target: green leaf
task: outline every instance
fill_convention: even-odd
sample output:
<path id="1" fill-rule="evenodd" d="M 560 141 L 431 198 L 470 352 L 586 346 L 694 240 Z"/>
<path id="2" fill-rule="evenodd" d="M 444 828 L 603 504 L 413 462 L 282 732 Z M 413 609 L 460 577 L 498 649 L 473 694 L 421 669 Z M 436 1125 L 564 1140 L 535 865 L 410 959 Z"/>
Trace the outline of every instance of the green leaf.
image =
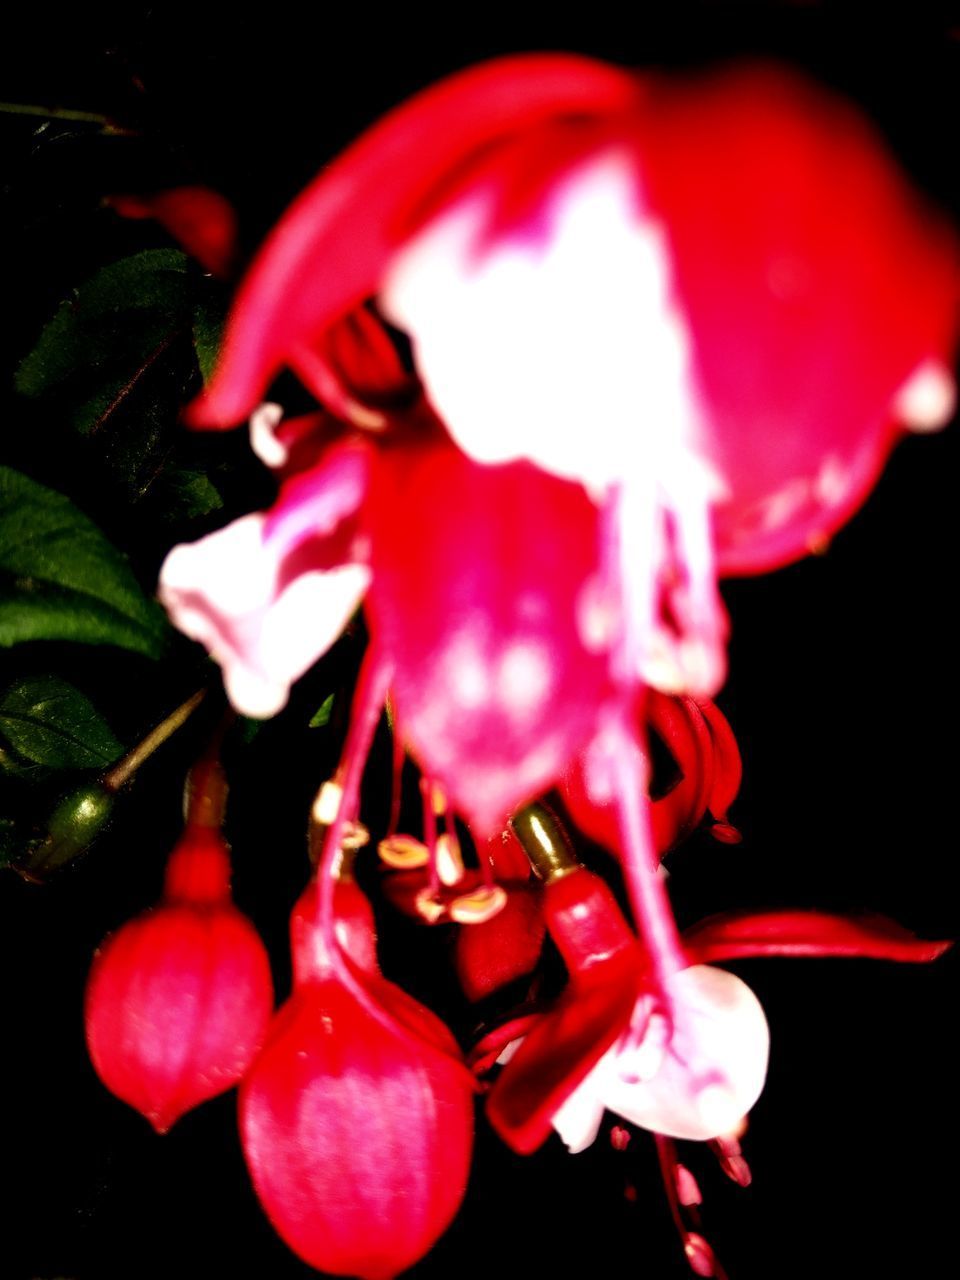
<path id="1" fill-rule="evenodd" d="M 160 655 L 166 635 L 166 624 L 161 609 L 143 594 L 126 560 L 86 516 L 65 497 L 8 468 L 0 467 L 0 648 L 35 640 L 63 640 L 92 644 L 111 644 L 153 657 Z"/>
<path id="2" fill-rule="evenodd" d="M 225 322 L 225 315 L 222 307 L 217 305 L 210 299 L 202 299 L 195 307 L 193 314 L 192 331 L 194 346 L 200 371 L 205 384 L 210 381 L 220 350 Z"/>
<path id="3" fill-rule="evenodd" d="M 0 732 L 10 746 L 26 760 L 54 769 L 85 769 L 102 768 L 113 762 L 122 752 L 122 746 L 92 702 L 74 686 L 56 676 L 34 676 L 17 681 L 0 696 Z"/>
<path id="4" fill-rule="evenodd" d="M 17 391 L 29 397 L 40 396 L 76 372 L 116 361 L 118 341 L 124 350 L 133 345 L 145 351 L 169 331 L 171 321 L 183 316 L 188 305 L 190 285 L 186 256 L 178 251 L 162 249 L 146 251 L 107 266 L 74 292 L 45 327 L 36 346 L 22 361 L 16 375 Z"/>
<path id="5" fill-rule="evenodd" d="M 325 727 L 329 722 L 332 712 L 335 697 L 335 693 L 331 693 L 324 700 L 308 724 L 310 728 L 314 728 Z"/>
<path id="6" fill-rule="evenodd" d="M 26 840 L 15 820 L 0 813 L 0 867 L 6 866 L 17 860 L 26 846 Z"/>
<path id="7" fill-rule="evenodd" d="M 180 467 L 169 469 L 163 473 L 162 482 L 164 501 L 164 518 L 171 520 L 193 519 L 207 515 L 223 507 L 223 498 L 207 474 L 195 468 Z"/>

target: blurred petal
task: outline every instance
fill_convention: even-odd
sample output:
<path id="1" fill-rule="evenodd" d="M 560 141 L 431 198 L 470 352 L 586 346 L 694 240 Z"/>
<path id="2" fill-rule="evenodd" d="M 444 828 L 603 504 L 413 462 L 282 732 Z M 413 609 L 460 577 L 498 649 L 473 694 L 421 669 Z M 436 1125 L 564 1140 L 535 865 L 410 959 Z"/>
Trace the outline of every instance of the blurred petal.
<path id="1" fill-rule="evenodd" d="M 232 704 L 244 714 L 260 717 L 272 716 L 286 704 L 290 685 L 334 642 L 358 606 L 371 577 L 367 566 L 356 564 L 299 573 L 287 586 L 281 586 L 284 556 L 264 538 L 265 515 L 254 513 L 195 543 L 176 546 L 164 562 L 159 587 L 160 597 L 178 628 L 207 647 L 212 657 L 223 667 L 225 684 Z"/>
<path id="2" fill-rule="evenodd" d="M 711 917 L 686 930 L 683 936 L 684 947 L 692 960 L 701 963 L 743 958 L 776 956 L 868 958 L 910 963 L 923 963 L 935 960 L 952 946 L 952 942 L 920 939 L 893 921 L 882 916 L 844 917 L 816 911 L 770 911 L 725 914 Z"/>

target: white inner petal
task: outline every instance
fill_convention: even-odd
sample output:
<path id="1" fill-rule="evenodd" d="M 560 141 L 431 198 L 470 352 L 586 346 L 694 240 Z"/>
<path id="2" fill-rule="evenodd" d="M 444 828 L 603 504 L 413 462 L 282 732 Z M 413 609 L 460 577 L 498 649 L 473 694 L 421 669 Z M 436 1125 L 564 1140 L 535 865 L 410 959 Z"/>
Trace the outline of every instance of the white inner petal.
<path id="1" fill-rule="evenodd" d="M 654 218 L 639 214 L 633 161 L 621 152 L 609 151 L 569 175 L 554 191 L 547 213 L 548 229 L 540 234 L 502 237 L 478 255 L 474 246 L 487 220 L 488 192 L 474 192 L 431 224 L 396 255 L 380 299 L 388 315 L 413 336 L 420 370 L 435 406 L 459 445 L 478 462 L 504 462 L 525 457 L 558 476 L 581 481 L 593 491 L 602 491 L 626 473 L 671 474 L 695 437 L 696 413 L 687 330 L 671 299 L 670 264 L 665 235 Z"/>

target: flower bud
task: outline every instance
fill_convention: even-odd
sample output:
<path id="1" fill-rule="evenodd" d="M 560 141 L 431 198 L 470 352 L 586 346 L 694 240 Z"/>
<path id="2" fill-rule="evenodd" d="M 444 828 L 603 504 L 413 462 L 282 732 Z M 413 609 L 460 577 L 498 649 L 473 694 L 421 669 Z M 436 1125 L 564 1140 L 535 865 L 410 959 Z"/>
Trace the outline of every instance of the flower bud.
<path id="1" fill-rule="evenodd" d="M 267 953 L 251 922 L 231 904 L 229 885 L 230 863 L 226 844 L 218 831 L 189 824 L 168 862 L 164 899 L 158 906 L 131 921 L 106 940 L 94 958 L 86 993 L 86 1037 L 93 1065 L 104 1084 L 120 1098 L 141 1112 L 161 1134 L 186 1111 L 236 1084 L 246 1072 L 264 1038 L 274 1001 Z"/>
<path id="2" fill-rule="evenodd" d="M 277 1232 L 311 1266 L 328 1273 L 380 1280 L 397 1275 L 425 1254 L 454 1217 L 465 1191 L 472 1145 L 472 1084 L 452 1035 L 434 1015 L 380 975 L 376 967 L 372 914 L 356 884 L 342 880 L 336 888 L 337 936 L 347 964 L 369 1000 L 359 997 L 337 972 L 319 924 L 316 887 L 312 884 L 295 908 L 291 922 L 295 991 L 274 1020 L 265 1046 L 241 1090 L 240 1109 L 242 1142 L 256 1191 Z"/>
<path id="3" fill-rule="evenodd" d="M 83 784 L 64 795 L 57 803 L 48 820 L 46 836 L 19 864 L 19 869 L 27 878 L 41 880 L 60 869 L 85 852 L 101 833 L 112 814 L 116 796 L 99 782 Z"/>

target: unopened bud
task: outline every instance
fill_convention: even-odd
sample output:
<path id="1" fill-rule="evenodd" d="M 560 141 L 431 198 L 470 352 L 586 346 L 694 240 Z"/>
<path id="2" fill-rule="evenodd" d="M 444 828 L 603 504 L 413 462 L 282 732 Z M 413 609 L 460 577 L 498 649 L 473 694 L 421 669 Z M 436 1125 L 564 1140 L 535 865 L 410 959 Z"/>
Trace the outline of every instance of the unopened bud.
<path id="1" fill-rule="evenodd" d="M 63 797 L 57 804 L 48 820 L 46 838 L 19 863 L 20 871 L 28 878 L 42 879 L 66 865 L 85 852 L 101 833 L 112 813 L 116 796 L 95 782 L 80 786 Z"/>

